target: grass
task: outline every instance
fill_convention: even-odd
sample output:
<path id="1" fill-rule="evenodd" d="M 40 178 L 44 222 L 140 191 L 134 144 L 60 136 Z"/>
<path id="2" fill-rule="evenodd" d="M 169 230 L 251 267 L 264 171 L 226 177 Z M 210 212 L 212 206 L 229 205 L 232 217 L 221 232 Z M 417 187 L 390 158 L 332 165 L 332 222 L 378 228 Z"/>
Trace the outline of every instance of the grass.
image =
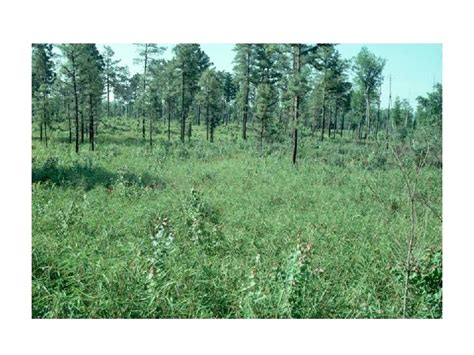
<path id="1" fill-rule="evenodd" d="M 101 128 L 95 153 L 84 144 L 79 155 L 65 141 L 66 133 L 56 129 L 48 148 L 33 139 L 32 189 L 33 237 L 32 260 L 32 318 L 398 318 L 402 316 L 404 266 L 407 236 L 411 227 L 409 204 L 400 172 L 386 150 L 374 144 L 356 144 L 347 137 L 321 142 L 302 136 L 297 168 L 291 166 L 289 142 L 268 144 L 260 157 L 254 141 L 241 142 L 237 126 L 218 127 L 215 144 L 205 142 L 205 132 L 195 127 L 192 140 L 184 145 L 177 141 L 178 127 L 173 127 L 173 141 L 168 142 L 164 131 L 156 134 L 153 150 L 141 140 L 135 125 L 116 119 Z M 415 318 L 441 318 L 441 222 L 436 212 L 441 212 L 441 168 L 427 164 L 421 171 L 418 193 L 431 204 L 417 203 L 416 243 L 414 253 L 416 270 L 410 287 L 408 316 Z"/>

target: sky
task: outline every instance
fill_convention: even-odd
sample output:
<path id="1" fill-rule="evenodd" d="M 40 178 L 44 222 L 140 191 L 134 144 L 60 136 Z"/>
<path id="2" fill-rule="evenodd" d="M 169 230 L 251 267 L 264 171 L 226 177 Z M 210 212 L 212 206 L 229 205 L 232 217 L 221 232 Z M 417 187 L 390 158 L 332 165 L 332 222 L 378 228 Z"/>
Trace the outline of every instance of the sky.
<path id="1" fill-rule="evenodd" d="M 389 77 L 391 76 L 392 103 L 397 95 L 402 99 L 406 98 L 415 109 L 416 105 L 416 97 L 431 91 L 434 83 L 442 83 L 442 44 L 338 44 L 337 48 L 343 58 L 350 59 L 356 55 L 364 45 L 374 54 L 387 60 L 384 70 L 384 81 L 382 87 L 382 107 L 386 107 L 388 103 L 389 89 Z M 234 54 L 233 50 L 234 44 L 200 44 L 202 48 L 210 58 L 217 70 L 232 71 Z M 133 59 L 138 55 L 134 44 L 107 44 L 114 50 L 116 58 L 121 60 L 121 65 L 128 65 L 131 74 L 141 71 L 141 68 L 133 63 Z M 162 57 L 169 60 L 172 56 L 172 49 L 175 44 L 159 44 L 167 48 Z M 98 44 L 99 50 L 103 49 L 103 44 Z"/>

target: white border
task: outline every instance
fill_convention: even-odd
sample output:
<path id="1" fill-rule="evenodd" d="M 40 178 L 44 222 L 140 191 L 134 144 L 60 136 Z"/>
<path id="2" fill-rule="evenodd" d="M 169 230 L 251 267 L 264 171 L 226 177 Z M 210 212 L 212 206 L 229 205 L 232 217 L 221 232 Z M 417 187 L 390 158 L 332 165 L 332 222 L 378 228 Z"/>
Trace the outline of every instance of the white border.
<path id="1" fill-rule="evenodd" d="M 89 1 L 71 2 L 43 0 L 4 2 L 0 5 L 2 42 L 1 66 L 3 74 L 0 86 L 2 102 L 1 165 L 0 181 L 2 214 L 1 239 L 1 332 L 0 353 L 42 353 L 55 354 L 172 352 L 176 353 L 299 353 L 303 352 L 385 354 L 418 353 L 468 353 L 474 349 L 467 330 L 472 318 L 472 265 L 469 261 L 473 251 L 472 232 L 472 152 L 473 120 L 467 107 L 472 101 L 472 41 L 469 36 L 472 11 L 463 2 L 409 1 L 386 2 L 370 1 L 325 2 L 281 1 L 263 2 L 244 0 L 232 2 L 202 0 L 163 2 Z M 31 201 L 30 42 L 138 42 L 199 42 L 212 43 L 261 42 L 428 43 L 443 43 L 444 125 L 443 225 L 445 290 L 444 319 L 436 321 L 369 321 L 359 320 L 243 321 L 151 320 L 147 321 L 119 320 L 76 321 L 60 320 L 31 320 L 30 264 L 31 260 Z"/>

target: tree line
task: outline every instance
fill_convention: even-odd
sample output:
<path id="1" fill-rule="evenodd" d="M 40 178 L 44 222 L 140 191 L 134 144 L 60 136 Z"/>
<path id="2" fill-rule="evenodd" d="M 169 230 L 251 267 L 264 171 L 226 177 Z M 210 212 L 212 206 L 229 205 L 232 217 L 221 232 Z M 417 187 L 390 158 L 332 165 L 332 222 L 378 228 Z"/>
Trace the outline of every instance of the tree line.
<path id="1" fill-rule="evenodd" d="M 344 133 L 357 141 L 387 140 L 391 137 L 407 137 L 419 124 L 441 127 L 442 107 L 442 85 L 437 83 L 431 92 L 417 98 L 416 112 L 407 100 L 396 97 L 393 103 L 390 91 L 388 106 L 381 108 L 381 89 L 384 78 L 385 59 L 376 56 L 364 46 L 353 59 L 343 59 L 335 44 L 238 44 L 234 46 L 233 72 L 218 71 L 199 44 L 178 44 L 173 49 L 173 57 L 168 60 L 163 58 L 164 48 L 152 43 L 135 44 L 137 51 L 136 64 L 140 65 L 141 71 L 132 75 L 126 65 L 121 65 L 111 47 L 105 45 L 102 52 L 93 44 L 32 44 L 32 122 L 39 127 L 41 141 L 48 145 L 48 131 L 54 121 L 65 125 L 69 133 L 69 143 L 75 145 L 75 151 L 79 154 L 80 147 L 87 139 L 93 151 L 100 121 L 104 117 L 124 117 L 137 120 L 143 140 L 152 146 L 155 127 L 159 123 L 171 141 L 171 121 L 178 122 L 180 140 L 184 143 L 192 137 L 194 125 L 205 125 L 207 140 L 213 143 L 217 126 L 235 123 L 241 125 L 241 139 L 246 140 L 253 135 L 261 154 L 268 143 L 287 140 L 291 142 L 292 162 L 296 164 L 298 151 L 298 131 L 304 129 L 317 140 L 332 139 Z"/>

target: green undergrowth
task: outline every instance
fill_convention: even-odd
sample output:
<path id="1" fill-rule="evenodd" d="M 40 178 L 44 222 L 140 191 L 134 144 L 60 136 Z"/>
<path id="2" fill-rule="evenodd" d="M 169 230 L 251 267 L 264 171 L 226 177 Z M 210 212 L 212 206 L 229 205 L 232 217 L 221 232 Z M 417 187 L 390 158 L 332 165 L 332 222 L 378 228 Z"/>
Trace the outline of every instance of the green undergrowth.
<path id="1" fill-rule="evenodd" d="M 407 237 L 411 228 L 409 205 L 400 170 L 384 145 L 354 143 L 349 136 L 317 141 L 308 134 L 301 139 L 298 166 L 291 166 L 290 142 L 267 144 L 261 155 L 253 139 L 243 143 L 237 126 L 218 127 L 214 144 L 206 142 L 204 130 L 195 127 L 191 141 L 183 144 L 177 140 L 178 127 L 173 127 L 172 141 L 168 142 L 165 130 L 156 129 L 152 150 L 134 125 L 112 121 L 100 127 L 95 153 L 84 143 L 78 156 L 65 138 L 67 133 L 56 129 L 47 149 L 34 138 L 32 154 L 32 318 L 400 318 L 402 314 Z M 441 318 L 441 169 L 434 163 L 423 166 L 419 178 L 414 262 L 409 285 L 409 318 Z"/>

